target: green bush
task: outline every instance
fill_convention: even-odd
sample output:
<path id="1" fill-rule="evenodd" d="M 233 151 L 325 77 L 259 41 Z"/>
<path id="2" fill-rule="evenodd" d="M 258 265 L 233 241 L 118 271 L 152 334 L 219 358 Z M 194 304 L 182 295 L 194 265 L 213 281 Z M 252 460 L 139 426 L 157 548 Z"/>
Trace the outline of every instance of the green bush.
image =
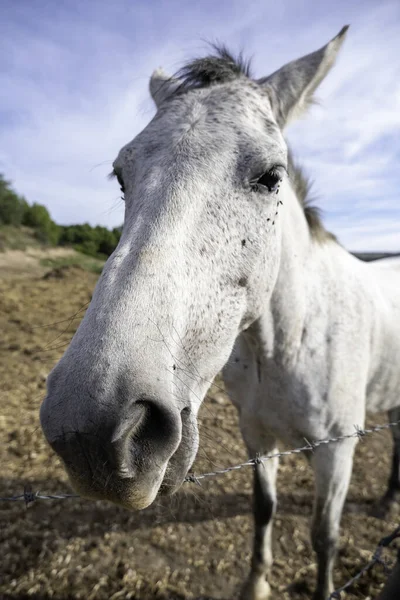
<path id="1" fill-rule="evenodd" d="M 92 227 L 87 223 L 61 227 L 59 242 L 60 245 L 68 246 L 72 246 L 79 251 L 91 256 L 95 256 L 99 255 L 108 257 L 113 252 L 119 241 L 120 237 L 120 230 L 116 228 L 111 231 L 106 228 L 101 226 Z"/>
<path id="2" fill-rule="evenodd" d="M 79 244 L 74 244 L 73 247 L 76 250 L 84 254 L 94 257 L 98 256 L 98 247 L 96 243 L 92 240 L 86 240 Z"/>
<path id="3" fill-rule="evenodd" d="M 56 245 L 58 244 L 60 237 L 60 227 L 53 222 L 46 207 L 35 202 L 32 206 L 29 206 L 25 212 L 23 220 L 23 224 L 36 230 L 36 236 L 39 241 L 45 244 Z"/>

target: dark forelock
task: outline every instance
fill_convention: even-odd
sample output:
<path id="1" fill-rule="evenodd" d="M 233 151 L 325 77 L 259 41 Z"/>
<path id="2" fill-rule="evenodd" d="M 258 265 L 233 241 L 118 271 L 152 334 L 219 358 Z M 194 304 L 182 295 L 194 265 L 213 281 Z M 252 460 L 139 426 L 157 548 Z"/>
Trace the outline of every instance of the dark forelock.
<path id="1" fill-rule="evenodd" d="M 250 60 L 245 59 L 241 52 L 236 58 L 224 45 L 216 45 L 212 44 L 215 54 L 192 60 L 185 65 L 177 72 L 176 77 L 181 81 L 181 85 L 179 89 L 180 92 L 195 88 L 208 87 L 214 84 L 228 82 L 238 78 L 242 76 L 251 77 Z"/>

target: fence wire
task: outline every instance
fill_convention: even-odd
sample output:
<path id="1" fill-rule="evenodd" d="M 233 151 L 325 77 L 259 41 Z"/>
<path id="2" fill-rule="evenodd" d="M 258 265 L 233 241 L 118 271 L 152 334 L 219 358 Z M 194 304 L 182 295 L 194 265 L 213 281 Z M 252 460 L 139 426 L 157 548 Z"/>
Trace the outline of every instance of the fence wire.
<path id="1" fill-rule="evenodd" d="M 356 425 L 354 427 L 355 431 L 349 434 L 334 437 L 311 442 L 305 438 L 306 445 L 290 450 L 273 453 L 263 456 L 259 456 L 252 458 L 245 462 L 222 469 L 196 475 L 195 473 L 189 474 L 185 478 L 184 483 L 194 483 L 201 485 L 201 480 L 215 476 L 221 475 L 247 467 L 262 463 L 272 459 L 307 452 L 312 452 L 320 446 L 343 441 L 348 439 L 355 438 L 361 439 L 370 434 L 395 427 L 400 425 L 400 420 L 387 423 L 363 429 Z M 59 500 L 75 498 L 81 497 L 76 494 L 41 494 L 40 491 L 33 492 L 30 485 L 26 485 L 24 489 L 23 493 L 9 497 L 0 497 L 0 501 L 14 502 L 15 501 L 23 501 L 28 505 L 38 500 Z"/>
<path id="2" fill-rule="evenodd" d="M 351 586 L 373 567 L 377 564 L 379 564 L 383 566 L 386 572 L 388 571 L 388 563 L 382 556 L 384 549 L 388 547 L 395 539 L 400 538 L 400 525 L 390 534 L 381 539 L 376 548 L 370 561 L 354 576 L 341 587 L 336 589 L 333 593 L 331 593 L 327 600 L 340 600 L 342 592 L 343 592 Z M 400 559 L 400 552 L 399 557 Z"/>

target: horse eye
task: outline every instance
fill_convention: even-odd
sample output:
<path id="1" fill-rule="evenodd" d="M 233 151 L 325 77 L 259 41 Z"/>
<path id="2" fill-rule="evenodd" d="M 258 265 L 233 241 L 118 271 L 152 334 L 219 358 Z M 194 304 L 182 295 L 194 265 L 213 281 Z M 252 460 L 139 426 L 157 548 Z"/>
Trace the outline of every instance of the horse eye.
<path id="1" fill-rule="evenodd" d="M 124 183 L 123 182 L 122 177 L 118 174 L 116 174 L 117 180 L 120 186 L 121 192 L 124 193 L 125 193 Z"/>
<path id="2" fill-rule="evenodd" d="M 253 190 L 258 191 L 263 188 L 267 188 L 268 192 L 278 191 L 280 182 L 282 181 L 282 174 L 276 166 L 266 172 L 252 184 Z"/>

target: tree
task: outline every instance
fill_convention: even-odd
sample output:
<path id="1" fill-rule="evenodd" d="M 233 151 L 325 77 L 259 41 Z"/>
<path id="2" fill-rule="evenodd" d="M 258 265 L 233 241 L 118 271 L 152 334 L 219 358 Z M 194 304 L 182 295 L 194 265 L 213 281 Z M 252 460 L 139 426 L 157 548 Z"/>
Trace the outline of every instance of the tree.
<path id="1" fill-rule="evenodd" d="M 114 233 L 114 231 L 111 231 L 104 227 L 97 226 L 96 230 L 98 246 L 98 252 L 107 256 L 110 256 L 118 243 L 119 239 Z"/>
<path id="2" fill-rule="evenodd" d="M 26 209 L 28 205 L 25 199 L 19 196 L 12 190 L 10 182 L 6 181 L 0 173 L 0 224 L 18 226 L 22 223 Z"/>
<path id="3" fill-rule="evenodd" d="M 24 225 L 34 228 L 36 231 L 36 236 L 41 242 L 57 245 L 60 237 L 60 228 L 52 220 L 46 207 L 35 202 L 32 206 L 28 206 L 28 208 L 25 212 L 23 222 Z"/>
<path id="4" fill-rule="evenodd" d="M 92 256 L 108 257 L 113 252 L 119 241 L 123 227 L 115 228 L 111 231 L 105 227 L 99 226 L 93 227 L 87 223 L 67 226 L 59 226 L 52 219 L 46 207 L 37 203 L 29 205 L 25 199 L 19 196 L 13 191 L 9 182 L 0 174 L 0 224 L 20 226 L 21 224 L 34 229 L 36 238 L 42 243 L 54 245 L 72 246 L 79 251 Z"/>

